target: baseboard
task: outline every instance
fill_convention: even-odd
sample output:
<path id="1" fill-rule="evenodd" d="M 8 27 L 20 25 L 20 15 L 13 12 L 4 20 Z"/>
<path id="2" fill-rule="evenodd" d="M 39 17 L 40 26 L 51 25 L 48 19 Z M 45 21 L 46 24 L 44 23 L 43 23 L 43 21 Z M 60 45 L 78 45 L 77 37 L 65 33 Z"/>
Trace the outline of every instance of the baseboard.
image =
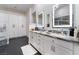
<path id="1" fill-rule="evenodd" d="M 21 36 L 17 37 L 9 38 L 10 39 L 16 39 L 23 38 L 27 38 L 28 40 L 28 36 Z"/>

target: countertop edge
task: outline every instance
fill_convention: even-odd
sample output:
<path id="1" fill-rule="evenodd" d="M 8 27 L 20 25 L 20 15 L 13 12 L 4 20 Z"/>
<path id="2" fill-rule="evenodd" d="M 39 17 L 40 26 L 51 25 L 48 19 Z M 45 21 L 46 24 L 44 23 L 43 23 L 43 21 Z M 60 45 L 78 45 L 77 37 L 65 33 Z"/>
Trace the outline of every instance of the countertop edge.
<path id="1" fill-rule="evenodd" d="M 59 39 L 65 41 L 70 42 L 79 43 L 79 41 L 77 40 L 69 40 L 59 37 L 53 36 L 46 34 L 40 33 L 33 31 L 29 31 L 32 32 L 39 34 L 50 37 Z M 78 38 L 74 38 L 72 39 L 76 39 Z M 68 37 L 69 37 L 69 36 L 68 35 Z"/>

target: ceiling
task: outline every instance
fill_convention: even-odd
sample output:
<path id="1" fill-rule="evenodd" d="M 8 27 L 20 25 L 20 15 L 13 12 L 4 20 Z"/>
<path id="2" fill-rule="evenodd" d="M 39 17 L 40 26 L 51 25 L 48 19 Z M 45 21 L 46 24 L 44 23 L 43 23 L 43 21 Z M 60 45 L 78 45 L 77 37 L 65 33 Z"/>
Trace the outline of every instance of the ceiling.
<path id="1" fill-rule="evenodd" d="M 33 4 L 0 4 L 0 9 L 9 10 L 10 11 L 14 11 L 18 12 L 25 13 L 27 12 L 29 8 L 33 6 Z"/>

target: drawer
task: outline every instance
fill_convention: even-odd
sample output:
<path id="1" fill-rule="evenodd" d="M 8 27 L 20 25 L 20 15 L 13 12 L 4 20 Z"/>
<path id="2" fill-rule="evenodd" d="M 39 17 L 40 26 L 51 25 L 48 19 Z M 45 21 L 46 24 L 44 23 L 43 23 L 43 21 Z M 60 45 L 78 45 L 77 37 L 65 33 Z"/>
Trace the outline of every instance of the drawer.
<path id="1" fill-rule="evenodd" d="M 42 39 L 43 35 L 39 34 L 37 34 L 37 38 L 38 38 Z"/>
<path id="2" fill-rule="evenodd" d="M 73 50 L 70 50 L 57 45 L 55 45 L 55 54 L 58 55 L 73 55 Z"/>
<path id="3" fill-rule="evenodd" d="M 73 43 L 71 42 L 63 41 L 65 40 L 56 39 L 55 41 L 54 39 L 55 44 L 56 44 L 65 48 L 73 50 Z"/>
<path id="4" fill-rule="evenodd" d="M 79 43 L 74 43 L 74 55 L 79 55 Z"/>

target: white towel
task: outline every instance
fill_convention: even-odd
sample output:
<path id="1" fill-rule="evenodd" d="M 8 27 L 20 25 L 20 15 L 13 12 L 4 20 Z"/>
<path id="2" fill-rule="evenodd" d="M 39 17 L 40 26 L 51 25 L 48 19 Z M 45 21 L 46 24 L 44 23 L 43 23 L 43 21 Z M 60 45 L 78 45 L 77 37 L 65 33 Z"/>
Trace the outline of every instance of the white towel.
<path id="1" fill-rule="evenodd" d="M 33 54 L 37 53 L 37 52 L 30 44 L 22 47 L 21 48 L 24 55 L 35 55 Z"/>

